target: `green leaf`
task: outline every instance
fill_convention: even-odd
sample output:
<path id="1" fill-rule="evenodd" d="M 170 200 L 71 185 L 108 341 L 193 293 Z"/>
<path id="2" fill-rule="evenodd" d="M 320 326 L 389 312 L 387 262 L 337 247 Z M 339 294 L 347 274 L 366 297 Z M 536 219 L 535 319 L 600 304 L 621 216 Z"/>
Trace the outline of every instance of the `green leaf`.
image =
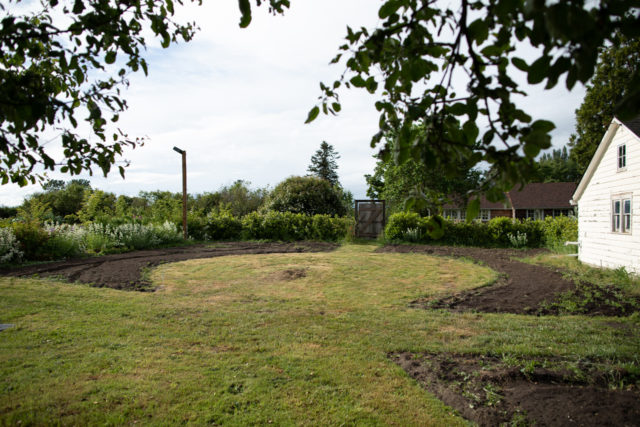
<path id="1" fill-rule="evenodd" d="M 442 218 L 438 216 L 433 216 L 426 222 L 427 233 L 432 239 L 437 240 L 444 236 L 444 222 Z"/>
<path id="2" fill-rule="evenodd" d="M 523 150 L 526 156 L 532 159 L 536 157 L 539 153 L 541 149 L 541 147 L 536 143 L 525 143 Z"/>
<path id="3" fill-rule="evenodd" d="M 489 30 L 488 24 L 482 19 L 477 19 L 471 23 L 468 27 L 468 33 L 471 38 L 476 41 L 476 44 L 479 45 L 481 44 L 488 38 Z"/>
<path id="4" fill-rule="evenodd" d="M 535 132 L 540 132 L 547 133 L 555 129 L 555 127 L 554 123 L 546 120 L 538 120 L 534 122 L 533 122 L 531 126 L 532 130 Z"/>
<path id="5" fill-rule="evenodd" d="M 546 77 L 547 72 L 549 67 L 550 58 L 546 55 L 537 59 L 530 67 L 528 71 L 528 82 L 531 84 L 536 84 L 542 82 Z"/>
<path id="6" fill-rule="evenodd" d="M 359 75 L 357 75 L 350 79 L 351 84 L 356 87 L 358 88 L 362 88 L 366 86 L 366 81 Z"/>
<path id="7" fill-rule="evenodd" d="M 105 61 L 107 64 L 111 64 L 115 62 L 116 58 L 116 52 L 114 51 L 108 51 L 105 56 Z"/>
<path id="8" fill-rule="evenodd" d="M 466 214 L 466 222 L 469 223 L 473 221 L 474 219 L 478 217 L 480 209 L 480 200 L 479 198 L 475 198 L 467 205 Z"/>
<path id="9" fill-rule="evenodd" d="M 250 1 L 248 0 L 239 0 L 239 8 L 242 15 L 240 21 L 239 26 L 242 28 L 246 28 L 250 23 L 252 19 Z"/>
<path id="10" fill-rule="evenodd" d="M 517 57 L 513 57 L 511 61 L 514 66 L 520 70 L 526 72 L 528 72 L 529 68 L 528 64 L 522 59 Z"/>
<path id="11" fill-rule="evenodd" d="M 467 106 L 463 103 L 458 103 L 451 105 L 448 110 L 452 114 L 456 116 L 460 116 L 466 114 L 467 112 Z"/>
<path id="12" fill-rule="evenodd" d="M 320 110 L 318 106 L 315 106 L 309 111 L 308 116 L 305 122 L 305 124 L 306 124 L 310 123 L 316 119 L 319 114 Z"/>
<path id="13" fill-rule="evenodd" d="M 401 1 L 395 0 L 387 0 L 380 8 L 378 12 L 379 19 L 385 19 L 397 12 L 402 3 Z"/>

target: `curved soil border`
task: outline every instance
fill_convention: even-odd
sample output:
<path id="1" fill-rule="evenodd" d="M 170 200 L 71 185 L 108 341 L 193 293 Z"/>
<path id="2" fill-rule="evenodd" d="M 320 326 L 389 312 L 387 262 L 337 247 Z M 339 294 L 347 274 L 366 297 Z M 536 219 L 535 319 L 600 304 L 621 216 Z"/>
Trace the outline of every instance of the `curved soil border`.
<path id="1" fill-rule="evenodd" d="M 303 241 L 291 243 L 263 242 L 227 242 L 210 245 L 200 245 L 140 251 L 71 260 L 27 266 L 0 272 L 0 274 L 8 276 L 26 276 L 59 277 L 71 282 L 86 283 L 96 287 L 106 287 L 125 290 L 150 291 L 154 290 L 150 282 L 144 278 L 144 270 L 160 264 L 195 259 L 234 255 L 284 253 L 315 252 L 331 251 L 339 247 L 335 243 Z"/>
<path id="2" fill-rule="evenodd" d="M 524 263 L 513 259 L 534 255 L 543 251 L 542 249 L 524 250 L 466 247 L 432 246 L 426 245 L 387 245 L 377 250 L 377 252 L 402 253 L 421 253 L 438 256 L 465 257 L 486 265 L 501 274 L 497 282 L 491 286 L 473 289 L 440 300 L 418 299 L 411 304 L 415 307 L 432 309 L 445 308 L 454 311 L 468 311 L 523 314 L 558 314 L 558 310 L 551 307 L 552 303 L 559 299 L 560 295 L 570 291 L 579 291 L 575 283 L 564 278 L 562 273 L 545 267 Z M 616 300 L 616 295 L 604 295 L 601 302 L 592 304 L 584 309 L 580 314 L 595 316 L 627 316 L 637 309 L 625 301 Z M 581 286 L 595 287 L 589 284 Z"/>

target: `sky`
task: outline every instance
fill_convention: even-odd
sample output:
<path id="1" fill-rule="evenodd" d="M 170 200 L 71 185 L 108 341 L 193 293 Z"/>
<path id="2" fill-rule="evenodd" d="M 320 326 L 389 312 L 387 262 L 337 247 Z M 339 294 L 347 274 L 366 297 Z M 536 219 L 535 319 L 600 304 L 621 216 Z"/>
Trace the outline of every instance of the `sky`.
<path id="1" fill-rule="evenodd" d="M 289 176 L 306 174 L 310 158 L 325 140 L 340 154 L 338 174 L 343 187 L 351 191 L 356 199 L 366 198 L 365 174 L 372 173 L 375 163 L 373 156 L 378 150 L 370 148 L 370 138 L 377 131 L 378 114 L 374 107 L 375 97 L 362 90 L 341 91 L 342 112 L 336 117 L 320 115 L 312 124 L 304 124 L 309 110 L 315 105 L 320 94 L 319 82 L 331 83 L 344 71 L 344 65 L 328 65 L 344 41 L 347 26 L 374 28 L 378 22 L 377 11 L 382 1 L 368 0 L 294 0 L 284 16 L 270 16 L 266 7 L 254 8 L 252 24 L 244 30 L 238 26 L 240 16 L 237 1 L 205 1 L 202 6 L 189 5 L 178 10 L 180 20 L 195 21 L 200 28 L 193 41 L 163 49 L 155 43 L 150 45 L 145 56 L 149 65 L 149 75 L 133 74 L 130 78 L 130 86 L 123 94 L 130 108 L 121 116 L 118 127 L 131 136 L 143 136 L 148 139 L 146 145 L 125 152 L 124 159 L 131 161 L 123 180 L 115 169 L 106 179 L 98 168 L 93 175 L 72 176 L 49 172 L 49 177 L 55 179 L 85 178 L 90 180 L 93 187 L 119 194 L 135 195 L 142 191 L 163 190 L 177 192 L 182 190 L 180 156 L 171 149 L 175 146 L 187 151 L 188 192 L 193 194 L 214 191 L 239 179 L 250 181 L 252 188 L 273 187 Z M 584 98 L 584 88 L 578 85 L 569 93 L 561 83 L 551 91 L 543 91 L 540 86 L 524 88 L 530 95 L 521 101 L 521 106 L 535 118 L 551 119 L 557 126 L 552 134 L 554 148 L 565 145 L 575 127 L 575 112 Z M 42 190 L 38 184 L 24 187 L 8 184 L 0 187 L 0 205 L 17 206 L 28 195 Z"/>

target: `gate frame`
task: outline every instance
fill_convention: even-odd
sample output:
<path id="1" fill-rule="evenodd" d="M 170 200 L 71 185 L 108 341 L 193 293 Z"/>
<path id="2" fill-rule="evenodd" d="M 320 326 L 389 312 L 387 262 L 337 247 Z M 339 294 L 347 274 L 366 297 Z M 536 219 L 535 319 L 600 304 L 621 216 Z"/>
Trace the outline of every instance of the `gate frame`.
<path id="1" fill-rule="evenodd" d="M 359 210 L 358 205 L 361 203 L 370 203 L 377 204 L 382 203 L 382 235 L 384 236 L 386 224 L 386 200 L 376 199 L 360 199 L 358 200 L 354 200 L 354 210 L 356 222 L 355 229 L 355 236 L 359 238 L 358 233 L 360 223 L 359 220 Z M 370 221 L 367 225 L 374 222 L 375 221 Z M 363 238 L 367 238 L 371 236 L 363 236 Z M 371 238 L 376 238 L 376 236 Z"/>

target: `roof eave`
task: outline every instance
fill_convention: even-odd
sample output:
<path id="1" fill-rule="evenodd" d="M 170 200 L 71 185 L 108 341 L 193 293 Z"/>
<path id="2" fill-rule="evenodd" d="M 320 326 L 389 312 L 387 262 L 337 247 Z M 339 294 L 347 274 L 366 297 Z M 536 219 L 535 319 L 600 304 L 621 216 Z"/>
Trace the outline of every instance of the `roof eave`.
<path id="1" fill-rule="evenodd" d="M 614 136 L 618 129 L 623 124 L 616 118 L 614 118 L 599 145 L 593 157 L 590 162 L 586 171 L 579 183 L 570 202 L 573 205 L 577 205 L 594 173 L 600 163 Z"/>

